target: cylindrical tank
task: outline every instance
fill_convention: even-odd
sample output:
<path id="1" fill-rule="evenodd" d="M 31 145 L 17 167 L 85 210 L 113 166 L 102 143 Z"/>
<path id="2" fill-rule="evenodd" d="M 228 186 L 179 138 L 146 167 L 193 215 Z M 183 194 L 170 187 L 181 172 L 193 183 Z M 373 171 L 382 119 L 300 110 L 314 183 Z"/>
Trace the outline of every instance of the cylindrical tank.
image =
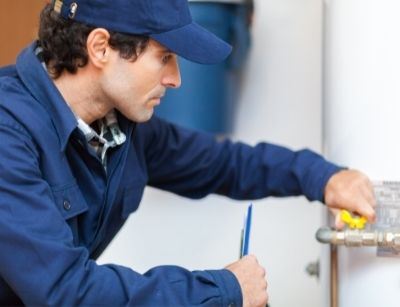
<path id="1" fill-rule="evenodd" d="M 327 158 L 343 165 L 362 170 L 374 180 L 400 180 L 400 17 L 400 0 L 325 0 L 324 87 L 324 150 Z M 338 247 L 338 307 L 362 306 L 367 307 L 400 307 L 400 258 L 377 257 L 375 248 L 356 248 Z M 322 277 L 322 281 L 330 278 Z"/>

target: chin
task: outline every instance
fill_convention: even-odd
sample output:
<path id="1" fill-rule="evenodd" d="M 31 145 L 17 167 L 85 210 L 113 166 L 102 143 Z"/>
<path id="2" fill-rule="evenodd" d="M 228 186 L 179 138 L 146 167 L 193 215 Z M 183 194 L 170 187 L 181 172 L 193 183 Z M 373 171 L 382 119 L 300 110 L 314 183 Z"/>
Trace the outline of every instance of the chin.
<path id="1" fill-rule="evenodd" d="M 154 111 L 150 111 L 152 112 L 147 112 L 146 114 L 142 114 L 138 116 L 133 116 L 128 118 L 135 122 L 140 123 L 142 123 L 150 120 L 153 115 Z"/>

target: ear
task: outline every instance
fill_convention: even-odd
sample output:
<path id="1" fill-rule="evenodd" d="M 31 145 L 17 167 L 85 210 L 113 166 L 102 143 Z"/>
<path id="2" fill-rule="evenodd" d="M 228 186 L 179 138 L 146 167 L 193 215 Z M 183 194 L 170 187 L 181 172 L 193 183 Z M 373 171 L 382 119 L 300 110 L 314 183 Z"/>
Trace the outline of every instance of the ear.
<path id="1" fill-rule="evenodd" d="M 89 62 L 93 64 L 95 67 L 102 68 L 106 64 L 109 59 L 110 52 L 111 47 L 109 45 L 109 40 L 110 36 L 109 32 L 105 29 L 101 28 L 96 28 L 89 33 L 86 44 L 87 46 L 88 58 Z"/>

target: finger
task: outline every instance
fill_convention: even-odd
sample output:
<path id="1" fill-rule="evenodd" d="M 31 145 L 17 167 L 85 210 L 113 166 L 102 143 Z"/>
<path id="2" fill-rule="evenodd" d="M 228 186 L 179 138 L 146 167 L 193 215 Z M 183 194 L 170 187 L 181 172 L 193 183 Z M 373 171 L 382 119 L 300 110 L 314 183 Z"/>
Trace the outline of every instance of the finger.
<path id="1" fill-rule="evenodd" d="M 373 208 L 376 207 L 376 200 L 375 195 L 373 190 L 372 185 L 366 185 L 362 186 L 362 192 L 367 201 Z"/>
<path id="2" fill-rule="evenodd" d="M 262 291 L 266 291 L 267 290 L 268 284 L 266 280 L 264 278 L 263 282 L 264 281 L 261 285 L 261 289 Z"/>
<path id="3" fill-rule="evenodd" d="M 334 208 L 329 208 L 329 209 L 331 213 L 334 217 L 334 227 L 339 230 L 344 228 L 344 224 L 341 220 L 341 210 Z"/>
<path id="4" fill-rule="evenodd" d="M 252 254 L 250 254 L 244 257 L 245 258 L 251 261 L 256 263 L 257 264 L 258 264 L 258 260 L 256 256 Z"/>
<path id="5" fill-rule="evenodd" d="M 376 214 L 374 208 L 368 203 L 364 200 L 362 203 L 361 199 L 357 204 L 358 204 L 356 209 L 355 212 L 360 215 L 366 217 L 368 221 L 372 223 L 374 222 L 376 218 Z"/>
<path id="6" fill-rule="evenodd" d="M 365 216 L 370 223 L 374 223 L 376 220 L 376 213 L 371 207 L 366 214 Z"/>
<path id="7" fill-rule="evenodd" d="M 375 213 L 374 209 L 376 206 L 376 201 L 372 182 L 366 177 L 365 176 L 366 180 L 360 185 L 360 199 L 357 204 L 363 204 L 357 208 L 359 212 L 363 216 L 367 217 L 368 221 L 373 221 L 375 218 Z M 364 197 L 364 200 L 361 198 Z"/>
<path id="8" fill-rule="evenodd" d="M 266 290 L 262 290 L 262 293 L 260 293 L 258 299 L 255 303 L 254 306 L 260 306 L 264 307 L 269 306 L 268 304 L 269 300 L 269 296 Z"/>
<path id="9" fill-rule="evenodd" d="M 265 268 L 261 267 L 260 268 L 260 272 L 262 277 L 264 278 L 266 276 L 266 272 Z"/>
<path id="10" fill-rule="evenodd" d="M 359 193 L 358 193 L 357 197 L 353 197 L 349 203 L 348 208 L 351 212 L 357 213 L 358 215 L 366 217 L 369 222 L 375 222 L 375 209 L 376 203 L 374 194 L 368 181 L 366 184 L 362 184 L 358 189 Z"/>
<path id="11" fill-rule="evenodd" d="M 342 221 L 340 212 L 339 211 L 336 215 L 335 220 L 335 227 L 337 230 L 341 230 L 344 229 L 345 225 L 346 224 Z"/>

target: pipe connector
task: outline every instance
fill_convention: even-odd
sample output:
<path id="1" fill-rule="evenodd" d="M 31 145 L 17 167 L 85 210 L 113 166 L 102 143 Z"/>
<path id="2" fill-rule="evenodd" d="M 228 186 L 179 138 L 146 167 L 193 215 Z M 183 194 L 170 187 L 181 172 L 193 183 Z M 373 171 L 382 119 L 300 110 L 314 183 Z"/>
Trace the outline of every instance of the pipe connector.
<path id="1" fill-rule="evenodd" d="M 316 238 L 320 243 L 324 243 L 336 245 L 342 245 L 351 247 L 368 246 L 373 246 L 389 248 L 393 249 L 396 252 L 400 252 L 400 232 L 387 231 L 379 230 L 370 231 L 360 230 L 356 229 L 356 230 L 349 229 L 342 231 L 337 231 L 328 227 L 323 227 L 318 230 L 316 234 Z"/>

